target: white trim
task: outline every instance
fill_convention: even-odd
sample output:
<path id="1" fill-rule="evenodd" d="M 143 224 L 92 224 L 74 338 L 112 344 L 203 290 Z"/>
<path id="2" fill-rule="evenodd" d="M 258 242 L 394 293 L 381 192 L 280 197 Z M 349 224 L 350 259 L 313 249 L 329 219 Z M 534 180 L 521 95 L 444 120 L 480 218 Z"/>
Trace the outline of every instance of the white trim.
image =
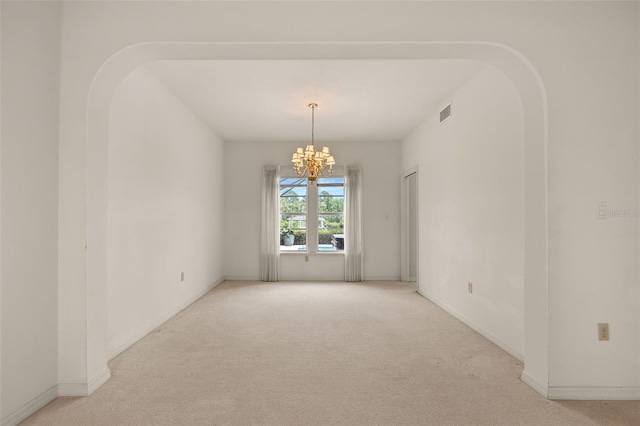
<path id="1" fill-rule="evenodd" d="M 254 275 L 256 276 L 226 276 L 224 277 L 224 281 L 261 281 L 259 275 Z"/>
<path id="2" fill-rule="evenodd" d="M 400 281 L 400 278 L 397 276 L 368 276 L 363 278 L 363 282 L 366 281 Z M 230 277 L 225 277 L 224 281 L 260 281 L 259 277 L 246 277 L 228 276 Z M 321 278 L 320 280 L 307 278 L 303 279 L 297 279 L 289 278 L 281 281 L 294 281 L 309 282 L 326 281 Z M 342 280 L 327 280 L 327 281 L 338 282 L 347 282 Z"/>
<path id="3" fill-rule="evenodd" d="M 109 368 L 105 368 L 104 370 L 89 381 L 87 388 L 87 396 L 92 394 L 94 392 L 104 384 L 112 377 Z"/>
<path id="4" fill-rule="evenodd" d="M 640 400 L 640 386 L 616 387 L 570 387 L 550 386 L 548 392 L 548 398 L 554 400 Z"/>
<path id="5" fill-rule="evenodd" d="M 15 411 L 3 419 L 0 424 L 3 426 L 12 426 L 16 425 L 42 408 L 58 397 L 58 386 L 56 384 Z"/>
<path id="6" fill-rule="evenodd" d="M 314 253 L 303 251 L 280 251 L 279 254 L 286 256 L 299 256 L 303 255 L 310 256 L 317 256 L 345 255 L 344 250 L 336 250 L 334 251 L 328 250 L 324 251 L 318 251 Z"/>
<path id="7" fill-rule="evenodd" d="M 137 331 L 131 334 L 130 337 L 113 349 L 108 350 L 107 355 L 109 361 L 130 347 L 178 313 L 199 299 L 225 280 L 225 276 L 216 280 L 213 284 L 208 286 L 202 291 L 187 300 L 187 301 L 173 307 L 166 312 L 162 316 L 137 330 Z"/>
<path id="8" fill-rule="evenodd" d="M 401 211 L 401 275 L 400 280 L 404 282 L 416 282 L 416 288 L 419 288 L 419 240 L 418 240 L 416 257 L 418 261 L 418 265 L 416 265 L 416 277 L 409 277 L 409 239 L 409 211 L 408 206 L 409 200 L 407 180 L 408 177 L 415 174 L 418 179 L 418 164 L 404 171 L 401 175 L 401 203 L 400 207 Z M 417 227 L 416 231 L 419 231 L 419 196 L 418 181 L 416 178 L 416 203 Z"/>
<path id="9" fill-rule="evenodd" d="M 544 384 L 535 378 L 531 375 L 526 370 L 522 372 L 521 379 L 522 381 L 544 397 L 549 399 L 549 389 L 547 384 Z"/>
<path id="10" fill-rule="evenodd" d="M 77 396 L 88 396 L 88 384 L 84 383 L 59 383 L 58 386 L 58 396 L 64 397 Z"/>
<path id="11" fill-rule="evenodd" d="M 440 301 L 426 294 L 419 288 L 418 288 L 417 292 L 427 299 L 434 303 L 475 331 L 520 361 L 524 363 L 524 355 L 514 349 L 492 334 L 465 317 L 460 313 L 454 309 Z"/>
<path id="12" fill-rule="evenodd" d="M 110 368 L 106 368 L 87 383 L 62 383 L 58 384 L 57 396 L 65 397 L 85 397 L 90 395 L 94 392 L 111 378 Z"/>
<path id="13" fill-rule="evenodd" d="M 389 276 L 391 277 L 385 276 L 367 276 L 363 277 L 363 282 L 366 281 L 400 281 L 400 277 L 396 276 Z"/>

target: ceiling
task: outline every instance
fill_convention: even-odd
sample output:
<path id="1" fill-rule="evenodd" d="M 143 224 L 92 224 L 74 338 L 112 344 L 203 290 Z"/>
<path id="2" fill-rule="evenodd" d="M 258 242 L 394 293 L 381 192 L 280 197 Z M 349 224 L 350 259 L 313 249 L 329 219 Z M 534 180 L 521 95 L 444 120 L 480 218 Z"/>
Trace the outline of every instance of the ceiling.
<path id="1" fill-rule="evenodd" d="M 349 141 L 383 142 L 400 141 L 431 113 L 444 106 L 454 92 L 483 67 L 483 63 L 467 60 L 172 60 L 149 63 L 145 67 L 208 123 L 227 142 L 290 142 L 303 143 L 311 138 L 311 110 L 306 106 L 311 102 L 319 103 L 315 115 L 315 135 L 317 143 Z"/>

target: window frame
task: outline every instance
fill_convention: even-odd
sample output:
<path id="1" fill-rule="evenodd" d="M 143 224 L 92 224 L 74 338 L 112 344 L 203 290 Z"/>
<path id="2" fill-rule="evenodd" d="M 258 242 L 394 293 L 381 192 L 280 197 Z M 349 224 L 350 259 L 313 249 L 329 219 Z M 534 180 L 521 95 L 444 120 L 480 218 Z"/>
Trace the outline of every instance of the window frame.
<path id="1" fill-rule="evenodd" d="M 334 183 L 322 183 L 316 182 L 315 186 L 316 196 L 315 198 L 317 211 L 316 213 L 318 222 L 317 229 L 318 235 L 316 245 L 316 249 L 320 252 L 324 253 L 326 251 L 319 250 L 320 242 L 320 223 L 323 218 L 340 216 L 344 227 L 344 213 L 345 181 L 345 176 L 334 173 L 331 175 L 323 178 L 342 178 L 342 184 Z M 342 210 L 339 212 L 321 211 L 321 200 L 320 202 L 321 194 L 320 188 L 327 188 L 327 192 L 331 192 L 330 188 L 341 188 L 342 192 Z M 327 252 L 344 252 L 344 245 L 342 249 L 334 250 L 327 250 Z M 335 199 L 335 195 L 330 195 L 331 199 Z M 343 227 L 342 232 L 344 238 L 344 229 Z M 322 179 L 323 177 L 318 178 Z"/>
<path id="2" fill-rule="evenodd" d="M 281 255 L 339 255 L 344 255 L 344 249 L 340 250 L 330 250 L 324 251 L 318 250 L 319 239 L 318 234 L 319 223 L 318 194 L 318 187 L 317 183 L 310 184 L 307 180 L 306 191 L 306 250 L 302 250 L 290 251 L 279 249 Z M 300 178 L 289 164 L 288 166 L 280 166 L 280 179 L 285 178 Z M 332 174 L 324 177 L 345 177 L 345 170 L 344 166 L 336 165 Z M 316 225 L 312 227 L 308 226 L 312 223 Z M 282 212 L 279 216 L 279 220 L 281 220 Z M 278 222 L 278 230 L 281 226 Z M 342 214 L 344 218 L 344 207 Z"/>
<path id="3" fill-rule="evenodd" d="M 304 187 L 305 195 L 305 200 L 304 207 L 303 211 L 295 212 L 284 212 L 280 211 L 278 225 L 278 229 L 282 229 L 280 227 L 283 216 L 288 216 L 291 218 L 294 218 L 299 215 L 304 217 L 305 226 L 304 227 L 306 244 L 304 245 L 308 246 L 309 236 L 308 232 L 309 216 L 308 208 L 309 192 L 309 188 L 305 180 L 304 184 L 292 185 L 298 187 Z M 282 191 L 282 179 L 292 179 L 301 180 L 300 176 L 296 176 L 294 171 L 294 176 L 282 175 L 279 176 L 279 190 Z M 288 250 L 284 250 L 280 249 L 280 253 L 298 253 L 299 251 Z M 279 203 L 282 204 L 282 194 L 279 197 Z M 306 250 L 300 252 L 306 253 Z M 292 223 L 290 218 L 289 223 Z"/>

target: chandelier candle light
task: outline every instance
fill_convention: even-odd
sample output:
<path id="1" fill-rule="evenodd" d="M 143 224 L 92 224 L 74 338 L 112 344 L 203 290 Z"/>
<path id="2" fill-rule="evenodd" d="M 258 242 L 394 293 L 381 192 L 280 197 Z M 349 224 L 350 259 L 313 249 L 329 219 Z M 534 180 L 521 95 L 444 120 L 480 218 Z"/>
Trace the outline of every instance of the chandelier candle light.
<path id="1" fill-rule="evenodd" d="M 324 146 L 321 151 L 316 151 L 314 145 L 314 112 L 318 105 L 315 103 L 311 103 L 307 106 L 312 109 L 312 125 L 311 144 L 306 146 L 306 149 L 298 147 L 292 158 L 292 162 L 297 175 L 307 177 L 308 181 L 316 181 L 318 176 L 322 176 L 323 171 L 328 165 L 328 174 L 332 173 L 335 161 L 328 147 Z"/>

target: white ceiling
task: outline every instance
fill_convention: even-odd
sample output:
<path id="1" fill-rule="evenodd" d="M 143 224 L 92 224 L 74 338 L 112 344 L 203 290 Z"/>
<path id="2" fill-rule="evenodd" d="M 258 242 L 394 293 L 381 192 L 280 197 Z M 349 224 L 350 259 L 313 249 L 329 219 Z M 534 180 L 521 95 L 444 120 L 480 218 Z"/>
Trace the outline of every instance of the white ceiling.
<path id="1" fill-rule="evenodd" d="M 311 127 L 311 111 L 307 106 L 311 101 L 319 104 L 315 114 L 315 134 L 317 143 L 348 141 L 399 141 L 411 131 L 431 113 L 445 104 L 453 93 L 484 66 L 480 62 L 465 60 L 217 60 L 213 61 L 192 60 L 154 62 L 145 66 L 153 74 L 200 116 L 226 141 L 265 142 L 277 141 L 303 143 L 310 139 Z"/>

